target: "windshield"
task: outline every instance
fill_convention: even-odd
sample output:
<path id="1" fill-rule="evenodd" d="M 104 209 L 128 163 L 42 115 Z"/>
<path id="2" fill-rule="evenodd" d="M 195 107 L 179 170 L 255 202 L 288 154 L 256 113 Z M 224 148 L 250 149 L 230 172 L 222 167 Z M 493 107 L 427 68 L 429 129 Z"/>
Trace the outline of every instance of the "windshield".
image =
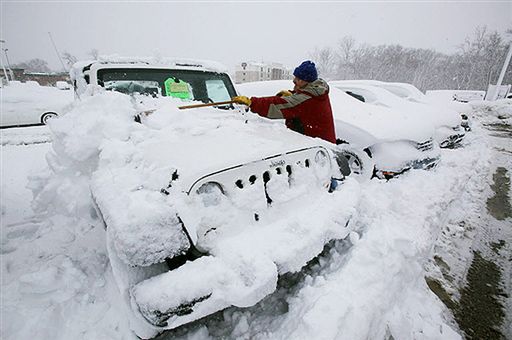
<path id="1" fill-rule="evenodd" d="M 236 95 L 234 88 L 228 76 L 224 73 L 220 73 L 200 71 L 184 70 L 133 68 L 116 69 L 109 68 L 98 70 L 98 84 L 108 89 L 128 94 L 135 93 L 148 94 L 154 96 L 167 96 L 190 100 L 198 100 L 206 103 L 213 102 L 227 101 Z"/>

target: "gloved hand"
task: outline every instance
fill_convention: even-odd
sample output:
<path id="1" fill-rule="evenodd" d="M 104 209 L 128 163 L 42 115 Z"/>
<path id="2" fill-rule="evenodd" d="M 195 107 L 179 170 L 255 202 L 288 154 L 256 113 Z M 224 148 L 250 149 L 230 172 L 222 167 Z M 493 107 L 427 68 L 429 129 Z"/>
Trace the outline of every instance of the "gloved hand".
<path id="1" fill-rule="evenodd" d="M 236 96 L 231 98 L 232 101 L 238 104 L 242 104 L 247 106 L 250 107 L 251 103 L 251 99 L 245 96 Z"/>
<path id="2" fill-rule="evenodd" d="M 293 93 L 288 90 L 283 90 L 279 92 L 276 95 L 276 96 L 281 97 L 291 96 L 292 94 Z"/>

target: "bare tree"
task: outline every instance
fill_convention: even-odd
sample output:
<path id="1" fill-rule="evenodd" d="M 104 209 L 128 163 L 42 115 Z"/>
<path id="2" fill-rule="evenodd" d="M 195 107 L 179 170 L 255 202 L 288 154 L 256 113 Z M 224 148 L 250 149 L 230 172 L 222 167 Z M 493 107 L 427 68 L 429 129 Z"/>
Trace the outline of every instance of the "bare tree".
<path id="1" fill-rule="evenodd" d="M 79 60 L 76 57 L 70 53 L 66 51 L 65 50 L 62 54 L 62 58 L 68 67 L 70 67 Z"/>
<path id="2" fill-rule="evenodd" d="M 315 61 L 318 71 L 319 75 L 325 79 L 329 79 L 333 78 L 335 71 L 336 60 L 336 56 L 333 50 L 329 46 L 321 49 L 315 48 L 316 49 L 312 52 L 310 54 L 311 59 Z"/>
<path id="3" fill-rule="evenodd" d="M 433 50 L 411 48 L 407 48 L 400 45 L 386 45 L 372 46 L 368 44 L 359 44 L 350 36 L 343 37 L 336 46 L 336 53 L 327 47 L 320 49 L 315 49 L 311 55 L 315 57 L 322 72 L 331 77 L 331 71 L 336 79 L 374 79 L 386 81 L 405 82 L 413 84 L 422 90 L 433 89 L 460 89 L 485 90 L 489 83 L 495 82 L 506 54 L 509 44 L 498 31 L 491 32 L 484 26 L 476 28 L 473 35 L 465 39 L 464 43 L 460 45 L 457 52 L 451 55 L 442 54 Z M 509 68 L 504 79 L 504 83 L 512 83 L 512 68 Z M 512 36 L 512 27 L 506 31 Z"/>
<path id="4" fill-rule="evenodd" d="M 89 53 L 89 54 L 94 60 L 98 60 L 99 54 L 99 50 L 97 49 L 92 49 Z"/>
<path id="5" fill-rule="evenodd" d="M 344 36 L 338 43 L 337 47 L 338 55 L 338 63 L 336 73 L 337 79 L 349 79 L 353 78 L 355 74 L 354 63 L 354 57 L 356 45 L 354 37 L 349 36 Z"/>

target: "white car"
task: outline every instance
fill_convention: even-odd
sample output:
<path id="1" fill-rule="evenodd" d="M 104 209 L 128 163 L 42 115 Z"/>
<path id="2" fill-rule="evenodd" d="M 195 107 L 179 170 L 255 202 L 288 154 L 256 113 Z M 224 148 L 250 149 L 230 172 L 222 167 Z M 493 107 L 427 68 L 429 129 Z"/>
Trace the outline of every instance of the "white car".
<path id="1" fill-rule="evenodd" d="M 76 64 L 71 73 L 78 99 L 75 108 L 59 121 L 77 127 L 94 123 L 101 127 L 97 168 L 93 172 L 90 187 L 97 213 L 106 227 L 107 249 L 115 278 L 131 316 L 130 325 L 139 337 L 149 338 L 166 329 L 172 329 L 230 306 L 246 307 L 256 303 L 275 290 L 278 275 L 298 270 L 321 252 L 327 241 L 347 237 L 350 229 L 348 222 L 357 201 L 357 181 L 344 181 L 338 163 L 346 160 L 335 159 L 330 143 L 295 133 L 276 123 L 238 110 L 228 110 L 229 106 L 179 110 L 177 105 L 228 100 L 237 93 L 230 78 L 223 70 L 199 61 L 124 60 L 80 62 Z"/>
<path id="2" fill-rule="evenodd" d="M 376 176 L 380 178 L 390 178 L 412 168 L 431 168 L 436 165 L 440 157 L 439 148 L 433 139 L 434 127 L 428 122 L 422 122 L 409 115 L 382 107 L 363 103 L 335 87 L 331 87 L 329 94 L 335 122 L 336 134 L 338 143 L 352 146 L 352 150 L 364 150 L 364 152 L 357 152 L 351 156 L 347 155 L 351 169 L 355 172 L 367 177 Z M 238 84 L 237 87 L 242 94 L 249 96 L 268 96 L 275 95 L 278 91 L 292 87 L 293 83 L 289 80 L 279 80 Z"/>
<path id="3" fill-rule="evenodd" d="M 41 86 L 34 82 L 30 83 L 10 82 L 8 85 L 1 88 L 2 104 L 2 109 L 0 115 L 0 124 L 1 128 L 34 125 L 47 124 L 48 121 L 58 116 L 63 112 L 65 107 L 73 102 L 73 94 L 71 90 L 63 91 L 56 89 L 58 88 Z"/>
<path id="4" fill-rule="evenodd" d="M 378 86 L 355 82 L 348 80 L 346 81 L 336 81 L 330 82 L 330 84 L 346 92 L 358 95 L 367 103 L 386 107 L 391 109 L 400 111 L 408 115 L 414 116 L 420 121 L 434 125 L 435 129 L 435 141 L 443 148 L 451 148 L 458 147 L 465 135 L 465 131 L 461 126 L 463 117 L 456 112 L 445 108 L 440 108 L 424 103 L 419 100 L 410 101 L 396 95 L 385 88 L 394 88 L 401 89 L 403 88 L 385 83 Z M 410 91 L 411 99 L 416 91 Z"/>
<path id="5" fill-rule="evenodd" d="M 71 85 L 67 82 L 65 81 L 57 81 L 55 85 L 55 87 L 61 90 L 67 90 L 71 89 Z"/>

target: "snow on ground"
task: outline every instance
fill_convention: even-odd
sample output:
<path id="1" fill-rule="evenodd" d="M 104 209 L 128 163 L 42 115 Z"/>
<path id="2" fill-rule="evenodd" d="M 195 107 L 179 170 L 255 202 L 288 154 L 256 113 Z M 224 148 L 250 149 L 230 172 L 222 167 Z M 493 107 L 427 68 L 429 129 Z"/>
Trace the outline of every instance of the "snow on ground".
<path id="1" fill-rule="evenodd" d="M 472 132 L 467 135 L 464 148 L 443 151 L 441 164 L 431 172 L 416 170 L 387 182 L 374 179 L 361 185 L 362 198 L 351 224 L 359 234 L 351 234 L 347 240 L 330 243 L 321 256 L 298 273 L 285 275 L 278 283 L 278 290 L 253 307 L 231 308 L 164 334 L 160 338 L 202 339 L 209 338 L 305 339 L 387 339 L 458 339 L 460 332 L 449 311 L 426 285 L 425 277 L 440 275 L 432 260 L 445 245 L 456 260 L 450 262 L 459 268 L 458 279 L 461 283 L 471 255 L 468 249 L 478 237 L 459 226 L 459 221 L 482 213 L 481 205 L 492 193 L 489 188 L 497 161 L 489 133 L 482 125 L 512 116 L 511 105 L 506 103 L 477 108 Z M 32 209 L 27 204 L 30 199 L 27 185 L 38 194 L 51 176 L 44 159 L 49 144 L 22 145 L 23 137 L 12 137 L 13 142 L 5 142 L 2 134 L 1 319 L 0 338 L 5 339 L 133 339 L 108 259 L 103 226 L 91 217 L 94 213 L 80 204 L 83 193 L 72 190 L 83 186 L 83 174 L 76 172 L 75 181 L 67 174 L 64 183 L 53 177 L 55 188 L 66 192 L 63 196 L 39 195 Z M 502 227 L 511 226 L 509 218 L 502 221 Z M 27 133 L 26 141 L 40 138 Z M 510 149 L 510 138 L 501 147 Z M 28 181 L 27 177 L 33 174 L 40 175 Z M 510 162 L 505 162 L 504 166 L 510 171 Z"/>
<path id="2" fill-rule="evenodd" d="M 36 144 L 47 143 L 51 142 L 51 135 L 48 126 L 34 126 L 32 127 L 26 127 L 3 129 L 0 130 L 0 140 L 2 146 L 9 145 L 21 145 Z"/>

